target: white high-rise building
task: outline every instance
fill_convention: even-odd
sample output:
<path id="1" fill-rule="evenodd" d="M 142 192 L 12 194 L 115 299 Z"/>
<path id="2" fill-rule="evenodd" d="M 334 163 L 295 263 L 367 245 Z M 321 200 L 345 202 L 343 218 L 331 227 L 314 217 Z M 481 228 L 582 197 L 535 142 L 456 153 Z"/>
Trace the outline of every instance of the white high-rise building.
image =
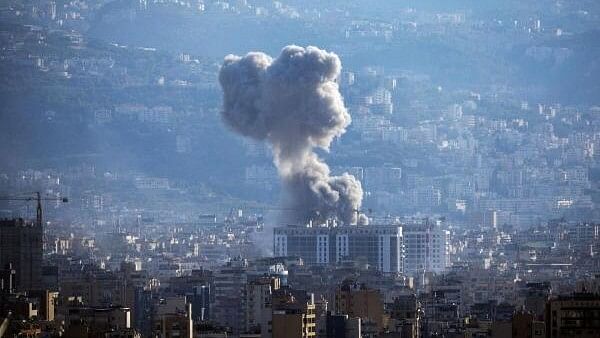
<path id="1" fill-rule="evenodd" d="M 322 264 L 335 264 L 350 260 L 364 262 L 383 272 L 398 273 L 403 273 L 403 234 L 402 227 L 398 225 L 371 225 L 367 226 L 291 226 L 274 228 L 274 256 L 296 256 L 302 258 L 307 265 Z"/>
<path id="2" fill-rule="evenodd" d="M 449 238 L 449 231 L 442 228 L 440 224 L 434 223 L 428 221 L 422 222 L 411 222 L 407 224 L 403 224 L 404 248 L 405 252 L 404 265 L 405 274 L 414 276 L 424 272 L 433 272 L 438 273 L 442 272 L 448 268 L 450 264 L 449 249 L 450 249 Z"/>

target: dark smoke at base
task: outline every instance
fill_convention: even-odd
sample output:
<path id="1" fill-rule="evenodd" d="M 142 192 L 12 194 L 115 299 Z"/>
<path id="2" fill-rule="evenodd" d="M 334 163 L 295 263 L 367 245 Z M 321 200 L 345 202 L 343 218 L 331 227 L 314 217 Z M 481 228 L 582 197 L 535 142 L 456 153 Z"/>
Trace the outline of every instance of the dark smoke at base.
<path id="1" fill-rule="evenodd" d="M 245 136 L 260 140 L 267 140 L 272 146 L 275 163 L 287 194 L 287 207 L 294 211 L 292 221 L 303 222 L 312 219 L 336 218 L 345 224 L 366 223 L 366 217 L 362 216 L 357 221 L 357 211 L 361 207 L 363 192 L 360 182 L 353 175 L 330 176 L 329 168 L 314 151 L 316 147 L 328 151 L 333 139 L 342 135 L 351 121 L 336 82 L 341 70 L 341 63 L 337 55 L 314 47 L 286 46 L 275 60 L 263 53 L 253 52 L 243 57 L 232 55 L 226 57 L 219 74 L 219 80 L 224 93 L 223 119 L 233 130 Z"/>

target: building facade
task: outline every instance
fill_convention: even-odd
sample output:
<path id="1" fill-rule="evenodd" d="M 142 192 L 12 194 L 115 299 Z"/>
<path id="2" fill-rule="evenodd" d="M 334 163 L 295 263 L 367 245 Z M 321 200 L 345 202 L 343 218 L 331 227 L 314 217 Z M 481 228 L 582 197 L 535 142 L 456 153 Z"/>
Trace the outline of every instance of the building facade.
<path id="1" fill-rule="evenodd" d="M 599 337 L 600 327 L 600 296 L 594 294 L 580 293 L 572 296 L 555 298 L 549 301 L 546 305 L 546 313 L 545 317 L 546 327 L 546 337 L 554 338 L 557 337 L 576 337 L 580 338 L 595 337 Z"/>
<path id="2" fill-rule="evenodd" d="M 273 308 L 272 317 L 272 337 L 301 338 L 307 338 L 316 337 L 316 320 L 314 295 L 300 290 L 294 290 L 287 288 L 280 288 L 273 294 L 272 303 Z"/>
<path id="3" fill-rule="evenodd" d="M 272 316 L 273 312 L 272 305 L 272 296 L 274 292 L 280 288 L 280 281 L 278 277 L 262 276 L 248 282 L 245 295 L 246 313 L 246 333 L 260 333 L 261 338 L 268 338 L 272 337 Z"/>
<path id="4" fill-rule="evenodd" d="M 246 323 L 246 299 L 245 295 L 248 278 L 247 273 L 247 263 L 244 259 L 230 262 L 230 263 L 215 273 L 214 282 L 214 311 L 212 308 L 210 314 L 212 320 L 222 326 L 230 328 L 233 334 L 236 335 L 245 331 Z"/>
<path id="5" fill-rule="evenodd" d="M 383 296 L 379 290 L 366 287 L 364 284 L 360 284 L 350 281 L 345 281 L 341 286 L 336 289 L 334 308 L 337 314 L 347 315 L 352 318 L 360 318 L 361 322 L 361 330 L 362 334 L 368 336 L 377 335 L 383 331 L 384 323 L 384 309 Z"/>
<path id="6" fill-rule="evenodd" d="M 449 246 L 450 238 L 449 231 L 442 229 L 439 224 L 427 222 L 414 222 L 416 223 L 403 224 L 404 250 L 405 254 L 404 261 L 404 272 L 408 275 L 416 276 L 424 272 L 431 272 L 440 273 L 447 269 L 450 264 Z"/>
<path id="7" fill-rule="evenodd" d="M 381 272 L 398 273 L 403 273 L 403 232 L 401 226 L 391 225 L 371 225 L 367 226 L 340 226 L 336 227 L 326 226 L 291 226 L 274 228 L 274 256 L 297 256 L 303 259 L 305 264 L 309 265 L 322 264 L 337 264 L 346 261 L 352 261 L 363 262 L 375 267 Z"/>
<path id="8" fill-rule="evenodd" d="M 37 290 L 41 289 L 42 275 L 43 237 L 43 231 L 42 227 L 32 222 L 29 222 L 22 219 L 14 219 L 10 220 L 0 220 L 0 269 L 6 269 L 10 266 L 15 272 L 14 288 L 20 291 L 33 290 Z"/>

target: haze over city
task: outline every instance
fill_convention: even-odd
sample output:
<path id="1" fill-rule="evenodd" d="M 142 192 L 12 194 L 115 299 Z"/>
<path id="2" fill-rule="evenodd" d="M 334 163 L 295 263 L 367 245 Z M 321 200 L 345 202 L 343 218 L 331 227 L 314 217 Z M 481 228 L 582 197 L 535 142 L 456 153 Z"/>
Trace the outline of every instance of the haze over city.
<path id="1" fill-rule="evenodd" d="M 592 0 L 517 1 L 297 0 L 3 0 L 0 9 L 0 337 L 237 337 L 241 338 L 344 337 L 600 337 L 600 3 Z"/>

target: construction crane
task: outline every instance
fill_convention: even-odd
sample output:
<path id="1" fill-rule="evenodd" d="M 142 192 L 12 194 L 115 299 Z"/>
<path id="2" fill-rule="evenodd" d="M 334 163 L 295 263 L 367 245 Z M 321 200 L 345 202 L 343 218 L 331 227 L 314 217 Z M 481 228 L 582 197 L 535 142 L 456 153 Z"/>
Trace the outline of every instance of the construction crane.
<path id="1" fill-rule="evenodd" d="M 42 226 L 42 218 L 43 214 L 42 207 L 42 201 L 59 201 L 64 203 L 68 203 L 68 198 L 64 197 L 54 197 L 48 196 L 42 197 L 41 192 L 35 192 L 27 195 L 30 196 L 0 196 L 0 201 L 36 201 L 37 204 L 36 209 L 36 226 Z"/>

